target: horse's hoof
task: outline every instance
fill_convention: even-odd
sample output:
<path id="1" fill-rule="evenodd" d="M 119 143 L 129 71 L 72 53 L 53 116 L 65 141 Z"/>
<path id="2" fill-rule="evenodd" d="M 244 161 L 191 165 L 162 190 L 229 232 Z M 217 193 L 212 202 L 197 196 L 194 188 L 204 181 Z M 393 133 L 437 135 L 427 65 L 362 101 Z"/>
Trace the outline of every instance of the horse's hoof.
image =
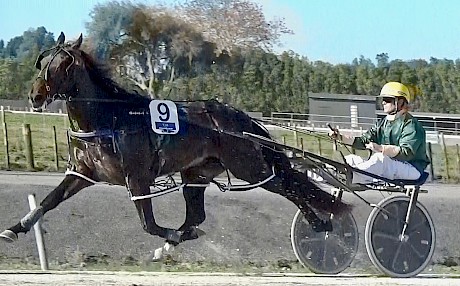
<path id="1" fill-rule="evenodd" d="M 18 238 L 17 234 L 10 230 L 6 230 L 1 233 L 0 234 L 0 239 L 6 242 L 10 243 L 14 242 L 18 240 Z"/>
<path id="2" fill-rule="evenodd" d="M 200 237 L 206 235 L 206 232 L 202 230 L 197 227 L 196 226 L 195 231 L 198 237 Z"/>
<path id="3" fill-rule="evenodd" d="M 191 227 L 191 228 L 184 232 L 181 237 L 181 242 L 183 241 L 197 239 L 202 236 L 206 235 L 206 232 L 202 230 L 197 227 Z"/>

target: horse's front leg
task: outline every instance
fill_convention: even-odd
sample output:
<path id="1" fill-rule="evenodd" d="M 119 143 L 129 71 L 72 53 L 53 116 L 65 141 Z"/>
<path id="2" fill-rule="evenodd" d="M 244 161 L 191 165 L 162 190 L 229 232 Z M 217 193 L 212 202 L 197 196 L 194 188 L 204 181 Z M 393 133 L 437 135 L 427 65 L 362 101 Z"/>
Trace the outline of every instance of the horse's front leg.
<path id="1" fill-rule="evenodd" d="M 15 225 L 7 229 L 0 234 L 1 239 L 7 242 L 13 242 L 17 240 L 19 233 L 27 233 L 40 218 L 47 212 L 53 209 L 61 203 L 75 194 L 82 189 L 91 185 L 91 183 L 79 177 L 72 175 L 67 175 L 61 183 L 52 191 L 45 198 L 36 209 L 32 210 L 27 214 Z"/>
<path id="2" fill-rule="evenodd" d="M 199 238 L 201 236 L 205 235 L 205 232 L 197 228 L 197 226 L 204 222 L 206 218 L 204 202 L 204 193 L 206 188 L 212 180 L 216 176 L 224 171 L 222 164 L 218 158 L 210 157 L 204 161 L 201 165 L 189 168 L 181 172 L 182 182 L 194 186 L 185 186 L 183 189 L 183 194 L 186 205 L 186 216 L 184 224 L 178 229 L 183 232 L 181 237 L 181 241 L 191 240 Z"/>
<path id="3" fill-rule="evenodd" d="M 183 189 L 183 194 L 186 204 L 186 217 L 183 225 L 178 229 L 184 233 L 181 236 L 181 241 L 191 240 L 196 239 L 205 234 L 205 232 L 197 228 L 197 226 L 204 222 L 206 218 L 205 210 L 204 205 L 204 192 L 207 187 L 191 187 L 185 186 Z"/>
<path id="4" fill-rule="evenodd" d="M 151 199 L 140 199 L 135 201 L 135 203 L 142 226 L 145 231 L 149 234 L 158 236 L 162 238 L 165 238 L 167 242 L 174 244 L 178 244 L 180 241 L 181 232 L 176 230 L 162 227 L 157 224 L 154 217 L 151 201 Z"/>
<path id="5" fill-rule="evenodd" d="M 146 198 L 136 199 L 136 196 L 141 196 L 148 195 L 150 191 L 149 185 L 145 182 L 147 181 L 140 178 L 135 178 L 132 176 L 128 176 L 127 183 L 128 190 L 130 191 L 133 196 L 134 201 L 143 229 L 148 233 L 152 235 L 158 236 L 165 239 L 169 243 L 176 245 L 180 242 L 181 232 L 177 230 L 166 228 L 160 226 L 155 222 L 155 218 L 153 212 L 152 203 L 150 198 Z"/>
<path id="6" fill-rule="evenodd" d="M 164 255 L 173 251 L 175 246 L 180 243 L 181 239 L 182 232 L 180 231 L 162 227 L 156 224 L 152 208 L 151 199 L 140 199 L 134 201 L 136 206 L 143 230 L 150 234 L 158 236 L 167 240 L 164 246 L 155 250 L 152 255 L 147 258 L 147 260 L 158 261 L 162 259 Z M 149 193 L 146 191 L 140 193 L 144 195 Z M 149 190 L 148 185 L 145 190 Z"/>

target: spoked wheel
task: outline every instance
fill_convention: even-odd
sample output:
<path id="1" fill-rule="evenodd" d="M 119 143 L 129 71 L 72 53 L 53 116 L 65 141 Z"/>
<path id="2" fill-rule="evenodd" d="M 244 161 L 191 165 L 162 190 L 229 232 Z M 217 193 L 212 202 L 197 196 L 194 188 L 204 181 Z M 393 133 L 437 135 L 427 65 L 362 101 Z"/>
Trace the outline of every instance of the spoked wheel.
<path id="1" fill-rule="evenodd" d="M 435 232 L 433 222 L 427 210 L 421 203 L 417 202 L 410 217 L 409 222 L 403 236 L 402 233 L 409 204 L 410 198 L 406 196 L 393 196 L 385 199 L 380 202 L 377 207 L 373 209 L 367 221 L 365 231 L 365 243 L 368 254 L 373 264 L 381 271 L 393 277 L 412 277 L 423 271 L 430 261 L 434 252 L 435 244 Z"/>
<path id="2" fill-rule="evenodd" d="M 357 226 L 354 218 L 350 211 L 339 215 L 331 215 L 331 219 L 333 230 L 328 232 L 315 232 L 299 209 L 294 218 L 291 228 L 291 241 L 295 255 L 302 264 L 304 266 L 315 273 L 322 274 L 336 274 L 341 272 L 349 266 L 357 253 L 359 238 Z M 328 215 L 318 214 L 319 217 L 324 220 L 329 219 Z"/>

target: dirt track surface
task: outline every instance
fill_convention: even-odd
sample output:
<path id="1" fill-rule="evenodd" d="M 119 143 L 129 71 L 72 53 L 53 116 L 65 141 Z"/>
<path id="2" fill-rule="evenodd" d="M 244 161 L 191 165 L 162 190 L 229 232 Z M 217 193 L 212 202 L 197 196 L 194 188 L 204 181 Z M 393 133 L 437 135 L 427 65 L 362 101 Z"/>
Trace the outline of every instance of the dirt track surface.
<path id="1" fill-rule="evenodd" d="M 4 273 L 0 272 L 0 285 L 6 285 L 21 286 L 25 285 L 70 286 L 91 286 L 95 285 L 118 286 L 127 286 L 158 285 L 167 286 L 172 285 L 179 286 L 186 285 L 217 286 L 224 285 L 228 286 L 235 285 L 242 286 L 263 285 L 270 286 L 281 285 L 286 286 L 309 285 L 320 285 L 324 286 L 329 285 L 370 285 L 377 286 L 392 285 L 445 286 L 458 285 L 459 280 L 454 278 L 448 278 L 436 279 L 432 276 L 428 277 L 405 279 L 397 279 L 373 277 L 348 276 L 330 277 L 306 275 L 283 275 L 275 274 L 255 275 L 221 274 L 201 273 L 197 274 L 185 273 L 141 273 L 111 272 L 82 272 L 36 273 Z"/>
<path id="2" fill-rule="evenodd" d="M 206 191 L 207 220 L 199 227 L 208 233 L 197 240 L 183 243 L 176 248 L 173 258 L 188 270 L 188 263 L 204 263 L 200 271 L 210 271 L 205 265 L 216 265 L 231 269 L 240 267 L 258 273 L 270 271 L 297 272 L 306 272 L 297 261 L 290 242 L 290 226 L 297 208 L 284 198 L 259 189 L 247 192 L 221 192 L 213 187 Z M 86 270 L 89 263 L 96 262 L 103 265 L 115 262 L 119 265 L 142 262 L 153 250 L 163 245 L 163 240 L 145 233 L 140 226 L 136 210 L 124 188 L 101 185 L 87 188 L 45 215 L 43 222 L 48 259 L 51 269 L 71 269 Z M 445 268 L 438 272 L 440 264 L 455 266 L 459 262 L 460 246 L 458 239 L 460 216 L 457 211 L 460 199 L 457 185 L 427 184 L 428 194 L 420 194 L 420 199 L 432 216 L 436 227 L 437 243 L 432 265 L 428 265 L 424 273 L 451 273 L 455 269 Z M 63 174 L 47 174 L 0 172 L 0 231 L 14 224 L 28 212 L 27 195 L 35 192 L 38 202 L 63 179 Z M 359 227 L 360 241 L 359 250 L 351 266 L 343 273 L 374 274 L 379 273 L 370 262 L 364 244 L 364 227 L 371 208 L 347 193 L 343 198 L 355 206 L 353 213 Z M 34 232 L 25 235 L 21 234 L 18 241 L 12 244 L 0 243 L 0 262 L 4 264 L 16 261 L 32 265 L 37 269 L 38 256 L 35 244 Z M 176 192 L 154 200 L 156 220 L 161 226 L 178 227 L 184 221 L 185 205 L 181 193 Z M 385 195 L 377 192 L 363 192 L 363 196 L 375 204 Z M 224 282 L 220 284 L 204 284 L 198 281 L 198 285 L 233 285 L 234 278 L 218 278 Z M 17 279 L 30 279 L 30 274 L 20 274 Z M 137 284 L 107 284 L 103 281 L 100 285 L 130 285 Z M 17 276 L 0 274 L 0 278 Z M 152 285 L 152 281 L 146 284 L 140 282 L 136 285 Z M 74 277 L 87 277 L 76 273 Z M 431 279 L 423 279 L 426 283 L 431 283 Z M 309 283 L 315 283 L 316 279 L 310 279 Z M 166 275 L 164 279 L 173 279 Z M 156 285 L 174 285 L 165 283 Z M 277 285 L 291 285 L 281 283 Z M 155 271 L 166 270 L 162 268 Z M 370 285 L 365 283 L 357 285 Z"/>

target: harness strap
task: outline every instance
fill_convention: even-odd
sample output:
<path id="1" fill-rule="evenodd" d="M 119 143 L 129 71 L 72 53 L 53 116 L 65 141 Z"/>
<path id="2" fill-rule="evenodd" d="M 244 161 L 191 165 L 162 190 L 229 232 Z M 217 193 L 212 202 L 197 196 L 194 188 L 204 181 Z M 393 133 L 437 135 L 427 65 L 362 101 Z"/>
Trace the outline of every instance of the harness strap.
<path id="1" fill-rule="evenodd" d="M 135 201 L 139 200 L 152 198 L 157 197 L 176 191 L 180 190 L 184 187 L 186 186 L 191 187 L 206 187 L 210 185 L 208 184 L 182 184 L 178 186 L 177 186 L 164 190 L 158 191 L 160 192 L 152 193 L 147 195 L 137 196 L 130 196 L 131 201 Z"/>
<path id="2" fill-rule="evenodd" d="M 276 176 L 274 172 L 273 173 L 273 174 L 262 181 L 259 182 L 254 184 L 248 184 L 232 185 L 224 186 L 226 185 L 218 184 L 218 186 L 219 188 L 224 191 L 230 190 L 231 191 L 244 191 L 258 187 L 266 183 L 271 180 Z"/>
<path id="3" fill-rule="evenodd" d="M 111 185 L 111 184 L 104 182 L 99 182 L 92 179 L 82 174 L 75 171 L 73 171 L 68 169 L 65 171 L 65 175 L 73 175 L 81 178 L 93 184 L 104 184 Z"/>
<path id="4" fill-rule="evenodd" d="M 68 131 L 70 136 L 78 138 L 89 138 L 103 136 L 109 136 L 109 137 L 113 136 L 114 131 L 106 129 L 93 131 L 90 132 L 74 131 L 70 129 Z"/>
<path id="5" fill-rule="evenodd" d="M 131 201 L 134 201 L 158 197 L 172 192 L 180 190 L 184 187 L 208 187 L 210 183 L 206 184 L 197 184 L 190 183 L 186 184 L 182 184 L 165 190 L 161 190 L 157 192 L 145 195 L 139 196 L 132 196 L 130 191 L 130 197 Z M 218 185 L 219 188 L 225 191 L 230 190 L 241 190 L 241 189 L 245 190 L 254 188 L 262 185 L 274 178 L 276 176 L 274 172 L 273 174 L 262 181 L 254 184 L 234 185 L 224 186 Z M 109 183 L 96 181 L 78 172 L 67 169 L 64 175 L 73 175 L 81 178 L 93 184 L 97 184 L 114 185 Z"/>

